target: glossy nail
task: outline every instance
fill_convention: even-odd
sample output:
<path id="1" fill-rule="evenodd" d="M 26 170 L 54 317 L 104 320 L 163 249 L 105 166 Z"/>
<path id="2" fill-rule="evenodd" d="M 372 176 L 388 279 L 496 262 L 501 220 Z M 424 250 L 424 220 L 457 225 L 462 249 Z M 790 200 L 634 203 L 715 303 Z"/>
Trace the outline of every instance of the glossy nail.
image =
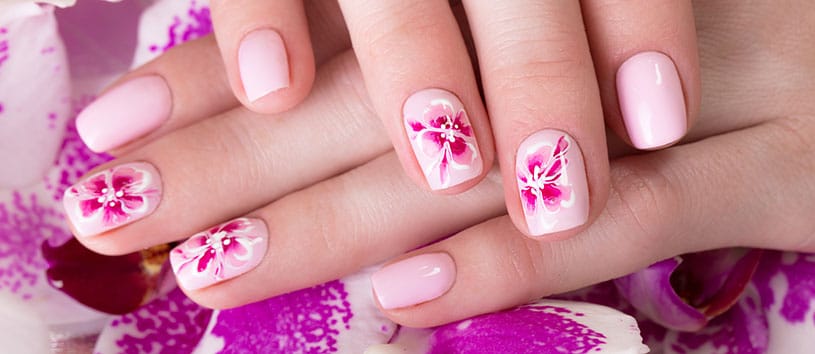
<path id="1" fill-rule="evenodd" d="M 158 128 L 162 123 L 168 119 L 171 112 L 172 102 L 171 93 L 164 79 L 156 75 L 151 75 L 132 79 L 125 82 L 105 93 L 84 109 L 77 117 L 76 123 L 78 134 L 86 145 L 95 152 L 109 151 Z"/>
<path id="2" fill-rule="evenodd" d="M 248 34 L 241 42 L 238 53 L 239 70 L 244 89 L 248 100 L 253 102 L 275 91 L 288 87 L 290 83 L 288 58 L 284 42 L 279 34 L 273 30 L 257 30 Z"/>
<path id="3" fill-rule="evenodd" d="M 268 231 L 264 222 L 258 219 L 246 218 L 238 218 L 194 235 L 171 251 L 170 256 L 171 265 L 179 283 L 184 289 L 193 290 L 203 288 L 243 274 L 256 267 L 265 255 L 268 241 Z"/>
<path id="4" fill-rule="evenodd" d="M 475 136 L 466 111 L 461 102 L 454 94 L 442 89 L 426 89 L 413 94 L 406 101 L 403 108 L 404 124 L 415 156 L 431 189 L 436 190 L 446 189 L 463 183 L 480 175 L 483 168 L 483 162 Z"/>
<path id="5" fill-rule="evenodd" d="M 620 108 L 630 140 L 637 149 L 653 149 L 672 144 L 682 138 L 687 133 L 687 124 L 686 109 L 680 78 L 673 62 L 668 56 L 657 52 L 645 52 L 632 56 L 621 65 L 617 73 L 617 89 Z"/>
<path id="6" fill-rule="evenodd" d="M 372 275 L 371 279 L 373 288 L 379 304 L 385 309 L 390 309 L 406 307 L 432 300 L 442 295 L 450 289 L 454 282 L 456 274 L 455 262 L 447 253 L 428 253 L 408 258 L 386 266 Z"/>
<path id="7" fill-rule="evenodd" d="M 576 142 L 566 133 L 556 130 L 542 130 L 526 138 L 519 147 L 516 159 L 516 174 L 519 193 L 529 234 L 533 236 L 539 236 L 575 228 L 584 224 L 588 220 L 589 205 L 588 186 L 582 153 Z"/>
<path id="8" fill-rule="evenodd" d="M 141 162 L 118 165 L 94 174 L 67 189 L 64 194 L 63 203 L 66 214 L 78 236 L 82 237 L 93 236 L 130 223 L 145 217 L 152 213 L 157 207 L 161 199 L 162 189 L 159 173 L 151 164 Z"/>

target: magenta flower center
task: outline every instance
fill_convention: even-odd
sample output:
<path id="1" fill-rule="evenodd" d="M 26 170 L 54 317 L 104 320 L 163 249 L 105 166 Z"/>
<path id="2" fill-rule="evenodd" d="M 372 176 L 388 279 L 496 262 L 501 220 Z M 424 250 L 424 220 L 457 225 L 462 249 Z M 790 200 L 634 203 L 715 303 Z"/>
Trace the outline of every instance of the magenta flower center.
<path id="1" fill-rule="evenodd" d="M 455 134 L 460 130 L 459 124 L 455 123 L 450 115 L 446 115 L 438 118 L 443 118 L 444 122 L 439 126 L 440 131 L 441 129 L 440 138 L 446 140 L 451 143 L 454 143 L 456 140 Z"/>
<path id="2" fill-rule="evenodd" d="M 207 238 L 206 243 L 206 247 L 210 248 L 210 253 L 214 253 L 218 250 L 223 250 L 223 248 L 231 243 L 231 239 L 227 237 L 227 231 L 220 231 L 210 236 L 212 237 Z"/>
<path id="3" fill-rule="evenodd" d="M 101 195 L 97 198 L 97 202 L 103 205 L 110 207 L 115 207 L 118 203 L 122 203 L 118 200 L 125 196 L 124 191 L 120 190 L 117 191 L 115 188 L 106 187 L 101 190 Z"/>

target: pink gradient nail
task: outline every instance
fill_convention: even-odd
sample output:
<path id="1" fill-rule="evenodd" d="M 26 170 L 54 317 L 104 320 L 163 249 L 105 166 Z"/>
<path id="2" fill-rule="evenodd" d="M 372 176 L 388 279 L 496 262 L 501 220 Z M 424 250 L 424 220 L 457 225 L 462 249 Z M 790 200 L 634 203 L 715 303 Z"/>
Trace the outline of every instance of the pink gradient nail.
<path id="1" fill-rule="evenodd" d="M 78 134 L 86 145 L 95 152 L 103 152 L 120 146 L 157 128 L 168 119 L 171 112 L 172 101 L 171 93 L 164 79 L 155 75 L 150 75 L 129 80 L 112 89 L 101 96 L 83 110 L 77 117 L 76 123 Z"/>
<path id="2" fill-rule="evenodd" d="M 136 162 L 119 165 L 94 174 L 67 189 L 64 194 L 63 203 L 66 213 L 79 237 L 93 236 L 130 223 L 145 217 L 153 212 L 157 207 L 161 198 L 162 188 L 159 174 L 152 165 L 142 162 Z"/>
<path id="3" fill-rule="evenodd" d="M 272 92 L 288 87 L 290 83 L 288 58 L 284 42 L 279 34 L 273 30 L 257 30 L 248 34 L 241 42 L 238 53 L 239 71 L 245 92 L 249 101 L 253 102 Z"/>
<path id="4" fill-rule="evenodd" d="M 452 187 L 477 177 L 482 173 L 483 163 L 477 142 L 467 114 L 461 102 L 454 94 L 442 89 L 426 89 L 413 94 L 406 101 L 403 108 L 404 123 L 415 156 L 431 189 L 440 190 Z"/>
<path id="5" fill-rule="evenodd" d="M 618 70 L 616 79 L 619 103 L 621 111 L 629 137 L 634 146 L 639 149 L 653 149 L 672 144 L 682 138 L 687 132 L 686 108 L 680 79 L 674 64 L 668 56 L 658 52 L 645 52 L 634 55 L 624 62 Z"/>
<path id="6" fill-rule="evenodd" d="M 194 235 L 171 251 L 170 256 L 171 265 L 179 283 L 184 289 L 193 290 L 203 288 L 228 279 L 236 277 L 256 267 L 265 255 L 268 241 L 268 231 L 264 222 L 258 219 L 244 218 L 238 218 Z"/>
<path id="7" fill-rule="evenodd" d="M 447 253 L 428 253 L 408 258 L 386 266 L 372 275 L 371 280 L 374 291 L 380 305 L 385 309 L 391 309 L 411 306 L 437 298 L 447 292 L 453 284 L 456 276 L 456 268 L 453 260 Z"/>
<path id="8" fill-rule="evenodd" d="M 588 186 L 582 153 L 576 142 L 566 133 L 556 130 L 542 130 L 526 138 L 519 147 L 516 159 L 516 173 L 518 187 L 525 218 L 530 235 L 539 236 L 575 228 L 587 222 L 589 209 Z"/>

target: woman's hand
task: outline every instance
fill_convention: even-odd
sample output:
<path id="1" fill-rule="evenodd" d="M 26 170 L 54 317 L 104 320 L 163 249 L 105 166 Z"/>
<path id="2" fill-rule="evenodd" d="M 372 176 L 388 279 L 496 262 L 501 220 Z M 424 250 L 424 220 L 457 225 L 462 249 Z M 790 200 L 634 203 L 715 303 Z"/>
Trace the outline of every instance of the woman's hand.
<path id="1" fill-rule="evenodd" d="M 160 174 L 162 193 L 152 192 L 135 211 L 109 226 L 80 227 L 86 218 L 103 219 L 104 205 L 86 216 L 69 197 L 66 207 L 83 244 L 102 253 L 123 253 L 179 239 L 246 214 L 255 228 L 242 236 L 249 245 L 233 251 L 235 257 L 207 258 L 201 250 L 222 250 L 231 229 L 216 229 L 195 239 L 206 242 L 184 246 L 174 261 L 182 288 L 196 301 L 212 307 L 231 307 L 333 279 L 463 229 L 452 237 L 409 254 L 442 254 L 420 258 L 418 265 L 435 265 L 441 277 L 410 277 L 412 268 L 388 266 L 374 278 L 375 293 L 390 316 L 401 323 L 421 326 L 437 324 L 522 303 L 527 300 L 619 276 L 666 257 L 689 251 L 737 245 L 812 251 L 812 224 L 803 214 L 813 206 L 812 163 L 812 119 L 800 117 L 811 113 L 812 68 L 807 66 L 815 56 L 792 23 L 813 23 L 808 10 L 747 7 L 721 0 L 698 11 L 706 95 L 698 126 L 691 133 L 692 143 L 660 151 L 617 159 L 611 164 L 611 202 L 592 225 L 572 239 L 534 241 L 517 232 L 504 212 L 497 171 L 468 192 L 451 197 L 423 192 L 399 172 L 397 159 L 367 100 L 352 54 L 340 54 L 320 67 L 314 94 L 300 107 L 270 120 L 241 108 L 217 115 L 235 103 L 233 99 L 218 99 L 228 90 L 225 77 L 208 78 L 206 86 L 178 68 L 191 65 L 187 58 L 207 58 L 199 70 L 208 70 L 220 64 L 211 38 L 181 46 L 127 76 L 122 82 L 148 74 L 160 75 L 173 96 L 171 117 L 161 129 L 119 151 L 119 158 L 95 172 L 112 170 L 110 186 L 118 166 L 135 161 L 151 163 L 144 171 Z M 115 191 L 98 189 L 94 200 L 119 201 Z M 789 36 L 767 36 L 767 27 Z M 625 150 L 616 144 L 611 153 L 618 156 Z M 722 215 L 736 204 L 744 208 Z M 396 274 L 405 282 L 388 282 Z M 247 247 L 253 250 L 253 257 L 245 257 Z M 783 51 L 761 50 L 783 46 Z M 491 294 L 483 289 L 502 289 Z M 422 294 L 416 289 L 435 289 Z"/>
<path id="2" fill-rule="evenodd" d="M 331 42 L 346 22 L 371 102 L 408 176 L 424 188 L 446 194 L 461 193 L 478 183 L 497 159 L 504 179 L 507 208 L 518 229 L 529 236 L 571 237 L 600 214 L 608 195 L 608 166 L 603 109 L 609 126 L 640 149 L 660 148 L 680 140 L 698 112 L 699 84 L 695 33 L 690 1 L 639 1 L 617 2 L 602 0 L 555 2 L 523 1 L 505 2 L 463 1 L 462 7 L 451 7 L 447 0 L 398 1 L 339 1 L 339 9 L 333 4 L 314 4 L 302 1 L 214 0 L 212 6 L 215 34 L 230 90 L 246 108 L 261 113 L 278 113 L 292 108 L 307 96 L 314 79 L 315 61 L 320 64 L 322 47 Z M 168 122 L 172 97 L 165 82 L 156 77 L 146 77 L 110 91 L 104 98 L 136 94 L 143 105 L 112 120 L 110 104 L 94 104 L 78 118 L 78 131 L 93 150 L 111 150 Z M 331 13 L 334 29 L 308 25 L 322 22 L 311 14 L 318 5 L 322 14 Z M 465 38 L 471 35 L 478 58 L 478 73 L 468 54 Z M 477 80 L 479 74 L 488 111 L 484 105 Z M 200 75 L 192 82 L 207 80 L 213 75 Z"/>

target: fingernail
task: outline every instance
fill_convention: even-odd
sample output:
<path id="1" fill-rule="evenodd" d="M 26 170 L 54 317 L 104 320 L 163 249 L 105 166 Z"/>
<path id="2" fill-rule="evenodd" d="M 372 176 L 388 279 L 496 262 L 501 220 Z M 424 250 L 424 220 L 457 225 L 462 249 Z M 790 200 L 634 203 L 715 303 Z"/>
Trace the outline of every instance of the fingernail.
<path id="1" fill-rule="evenodd" d="M 575 228 L 587 222 L 589 209 L 588 186 L 582 153 L 576 142 L 567 134 L 561 131 L 546 129 L 538 132 L 526 138 L 519 147 L 516 159 L 516 173 L 519 192 L 529 233 L 534 237 Z"/>
<path id="2" fill-rule="evenodd" d="M 264 222 L 258 219 L 246 218 L 238 218 L 194 235 L 171 251 L 170 256 L 171 265 L 179 283 L 184 289 L 193 290 L 203 288 L 243 274 L 256 267 L 265 255 L 268 241 L 268 232 Z"/>
<path id="3" fill-rule="evenodd" d="M 658 52 L 644 52 L 632 56 L 621 65 L 617 73 L 617 89 L 620 108 L 628 134 L 634 146 L 639 149 L 653 149 L 672 144 L 682 138 L 687 130 L 686 108 L 680 79 L 673 61 L 667 56 Z"/>
<path id="4" fill-rule="evenodd" d="M 456 272 L 454 260 L 447 253 L 430 253 L 416 256 L 388 265 L 373 274 L 371 278 L 373 288 L 378 301 L 384 310 L 411 306 L 434 299 L 442 295 L 450 289 L 455 279 Z"/>
<path id="5" fill-rule="evenodd" d="M 483 163 L 480 152 L 468 115 L 461 102 L 454 94 L 442 89 L 426 89 L 413 94 L 406 101 L 403 108 L 404 124 L 415 156 L 431 189 L 440 190 L 452 187 L 477 177 L 482 173 Z"/>
<path id="6" fill-rule="evenodd" d="M 288 87 L 290 82 L 288 59 L 284 43 L 280 35 L 275 30 L 257 30 L 248 34 L 241 42 L 238 54 L 239 70 L 241 78 L 248 100 L 252 102 L 272 92 Z"/>
<path id="7" fill-rule="evenodd" d="M 164 79 L 156 75 L 151 75 L 132 79 L 116 87 L 105 93 L 88 106 L 77 116 L 76 125 L 79 136 L 90 149 L 96 152 L 108 151 L 154 130 L 167 120 L 171 112 L 172 100 L 171 93 Z"/>
<path id="8" fill-rule="evenodd" d="M 67 189 L 64 194 L 63 203 L 66 213 L 78 235 L 82 237 L 91 236 L 128 224 L 145 217 L 152 213 L 157 207 L 161 199 L 162 187 L 159 174 L 152 165 L 142 162 L 136 162 L 119 165 L 94 174 Z"/>

